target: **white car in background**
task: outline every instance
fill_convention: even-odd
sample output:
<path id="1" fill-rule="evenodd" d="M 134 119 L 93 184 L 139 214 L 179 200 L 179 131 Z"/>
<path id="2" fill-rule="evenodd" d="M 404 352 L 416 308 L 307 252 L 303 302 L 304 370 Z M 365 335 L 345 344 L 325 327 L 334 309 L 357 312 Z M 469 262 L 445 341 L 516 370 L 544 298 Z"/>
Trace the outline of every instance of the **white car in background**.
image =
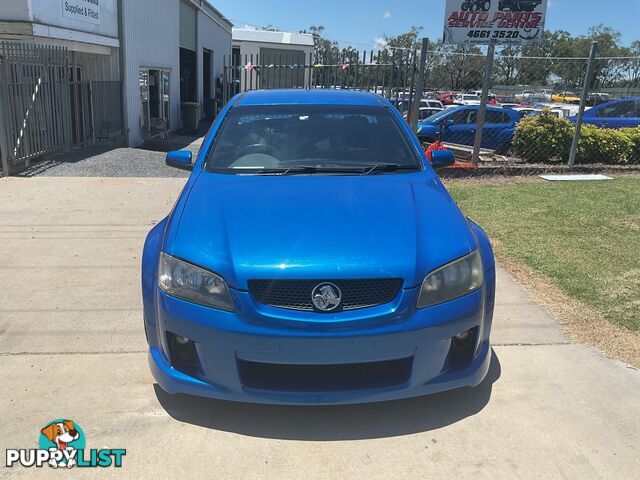
<path id="1" fill-rule="evenodd" d="M 422 121 L 435 114 L 440 112 L 444 110 L 444 108 L 432 107 L 420 107 L 419 112 L 418 121 Z M 403 114 L 403 118 L 408 121 L 408 113 L 404 113 L 406 114 Z"/>
<path id="2" fill-rule="evenodd" d="M 443 109 L 444 107 L 443 103 L 438 100 L 430 99 L 422 99 L 420 103 L 420 108 L 434 108 Z"/>
<path id="3" fill-rule="evenodd" d="M 514 96 L 515 99 L 522 102 L 526 101 L 530 96 L 535 96 L 536 92 L 533 90 L 523 90 L 523 91 L 516 94 Z"/>
<path id="4" fill-rule="evenodd" d="M 520 108 L 521 106 L 520 104 L 516 103 L 502 103 L 500 104 L 496 104 L 496 107 L 498 107 L 510 109 Z"/>
<path id="5" fill-rule="evenodd" d="M 472 94 L 459 94 L 454 99 L 454 104 L 458 105 L 469 106 L 477 106 L 481 104 L 481 99 L 479 96 Z"/>
<path id="6" fill-rule="evenodd" d="M 545 97 L 547 102 L 551 102 L 551 96 L 555 93 L 554 90 L 550 89 L 538 89 L 540 90 L 536 90 L 534 96 L 537 97 Z"/>

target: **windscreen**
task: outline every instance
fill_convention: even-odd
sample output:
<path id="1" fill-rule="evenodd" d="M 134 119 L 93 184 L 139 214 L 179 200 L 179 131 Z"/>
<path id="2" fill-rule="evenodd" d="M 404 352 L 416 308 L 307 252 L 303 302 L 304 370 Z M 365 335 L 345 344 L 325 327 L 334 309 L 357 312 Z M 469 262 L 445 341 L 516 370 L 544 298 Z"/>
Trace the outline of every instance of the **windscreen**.
<path id="1" fill-rule="evenodd" d="M 257 106 L 241 106 L 231 109 L 215 139 L 214 144 L 207 157 L 205 167 L 207 171 L 219 173 L 251 173 L 251 170 L 314 167 L 321 169 L 346 167 L 369 168 L 381 164 L 391 164 L 419 168 L 418 158 L 409 138 L 389 110 L 383 106 L 378 107 L 335 105 L 261 105 Z"/>

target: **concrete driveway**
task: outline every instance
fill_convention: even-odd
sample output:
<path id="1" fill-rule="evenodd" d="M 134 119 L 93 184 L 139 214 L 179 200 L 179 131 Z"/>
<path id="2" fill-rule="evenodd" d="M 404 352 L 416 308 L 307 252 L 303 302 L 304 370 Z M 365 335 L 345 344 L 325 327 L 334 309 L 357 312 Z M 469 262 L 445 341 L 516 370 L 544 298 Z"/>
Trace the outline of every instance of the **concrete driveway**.
<path id="1" fill-rule="evenodd" d="M 525 290 L 500 270 L 493 338 L 494 358 L 487 380 L 479 388 L 396 402 L 346 407 L 290 407 L 249 405 L 167 395 L 156 386 L 147 368 L 139 286 L 140 252 L 146 232 L 168 212 L 185 179 L 123 178 L 41 178 L 0 180 L 0 382 L 3 392 L 0 398 L 0 448 L 36 448 L 40 428 L 54 418 L 72 418 L 84 428 L 89 448 L 127 448 L 123 469 L 60 473 L 67 478 L 246 478 L 352 478 L 638 478 L 640 467 L 640 373 L 621 363 L 605 359 L 592 347 L 569 343 L 547 312 L 531 302 Z M 53 474 L 47 466 L 41 469 L 1 468 L 0 478 L 49 478 Z"/>

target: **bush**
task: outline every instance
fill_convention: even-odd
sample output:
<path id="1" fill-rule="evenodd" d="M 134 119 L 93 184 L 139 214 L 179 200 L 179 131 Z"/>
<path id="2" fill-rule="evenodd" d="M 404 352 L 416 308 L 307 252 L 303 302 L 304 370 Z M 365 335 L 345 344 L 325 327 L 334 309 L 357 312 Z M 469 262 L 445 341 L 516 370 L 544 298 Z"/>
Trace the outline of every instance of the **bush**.
<path id="1" fill-rule="evenodd" d="M 574 128 L 573 124 L 567 120 L 559 118 L 549 112 L 542 111 L 541 115 L 526 117 L 517 124 L 513 145 L 516 155 L 529 162 L 545 162 L 566 160 L 569 154 Z"/>
<path id="2" fill-rule="evenodd" d="M 596 163 L 619 164 L 628 163 L 633 151 L 634 143 L 625 132 L 619 130 L 599 128 L 591 125 L 583 125 L 581 131 L 576 160 L 577 163 Z"/>
<path id="3" fill-rule="evenodd" d="M 537 116 L 525 117 L 517 126 L 513 141 L 513 145 L 516 155 L 528 162 L 539 162 L 546 163 L 554 161 L 566 161 L 569 156 L 572 140 L 575 129 L 575 124 L 567 120 L 559 118 L 549 112 L 543 112 Z M 604 163 L 611 164 L 640 163 L 640 128 L 612 129 L 605 129 L 590 125 L 583 125 L 579 142 L 576 163 Z"/>
<path id="4" fill-rule="evenodd" d="M 640 127 L 635 128 L 626 128 L 619 130 L 619 131 L 624 133 L 633 143 L 633 147 L 629 159 L 629 163 L 640 163 Z"/>

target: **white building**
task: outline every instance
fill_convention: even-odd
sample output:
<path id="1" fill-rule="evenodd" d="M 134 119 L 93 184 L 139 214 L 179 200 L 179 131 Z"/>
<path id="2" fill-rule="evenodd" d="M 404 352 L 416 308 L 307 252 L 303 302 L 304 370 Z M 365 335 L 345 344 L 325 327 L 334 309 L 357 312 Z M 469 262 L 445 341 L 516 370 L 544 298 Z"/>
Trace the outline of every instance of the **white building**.
<path id="1" fill-rule="evenodd" d="M 148 136 L 153 136 L 163 129 L 174 130 L 182 127 L 181 102 L 200 102 L 203 117 L 213 115 L 215 110 L 214 104 L 216 97 L 216 78 L 223 73 L 223 57 L 231 54 L 231 36 L 232 24 L 205 0 L 122 0 L 122 46 L 126 74 L 124 80 L 126 93 L 125 112 L 129 145 L 138 145 Z"/>
<path id="2" fill-rule="evenodd" d="M 0 40 L 11 40 L 66 47 L 71 53 L 71 63 L 77 67 L 70 69 L 70 81 L 95 82 L 88 89 L 91 105 L 84 116 L 96 116 L 102 105 L 108 105 L 114 98 L 119 104 L 116 114 L 128 145 L 139 146 L 146 138 L 168 130 L 182 129 L 181 103 L 186 102 L 199 102 L 202 116 L 213 116 L 216 111 L 216 101 L 222 94 L 216 88 L 216 79 L 223 73 L 225 56 L 231 56 L 232 23 L 205 0 L 2 0 L 0 11 Z M 86 144 L 85 140 L 99 136 L 98 130 L 105 122 L 101 119 L 77 129 L 84 137 L 74 144 Z"/>
<path id="3" fill-rule="evenodd" d="M 311 65 L 314 46 L 313 35 L 291 32 L 269 31 L 233 28 L 233 65 L 260 65 L 265 66 L 274 65 L 273 69 L 261 68 L 259 74 L 249 76 L 234 72 L 235 78 L 239 84 L 240 92 L 252 88 L 284 88 L 301 87 L 308 83 L 309 69 L 297 68 L 288 76 L 282 75 L 276 66 L 301 65 Z M 249 84 L 250 80 L 252 84 L 250 88 Z"/>
<path id="4" fill-rule="evenodd" d="M 74 81 L 87 79 L 99 81 L 120 79 L 118 51 L 119 45 L 117 0 L 4 0 L 0 9 L 0 39 L 32 42 L 66 47 L 71 52 L 73 61 L 77 67 L 71 77 Z"/>

